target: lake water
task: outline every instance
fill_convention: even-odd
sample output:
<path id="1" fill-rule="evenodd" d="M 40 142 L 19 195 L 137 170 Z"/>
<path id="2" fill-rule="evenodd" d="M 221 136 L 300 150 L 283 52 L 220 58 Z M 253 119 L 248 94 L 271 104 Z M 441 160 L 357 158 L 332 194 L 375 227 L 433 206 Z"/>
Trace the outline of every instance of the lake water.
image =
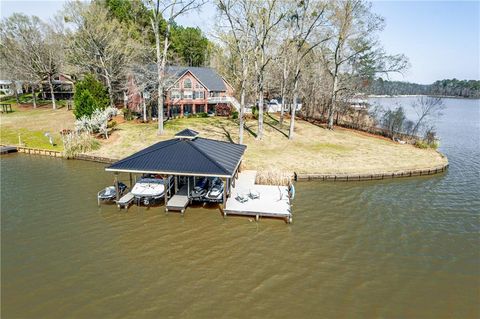
<path id="1" fill-rule="evenodd" d="M 290 225 L 278 220 L 261 220 L 257 223 L 246 217 L 222 217 L 217 209 L 188 208 L 184 217 L 176 213 L 164 214 L 163 208 L 148 209 L 133 207 L 126 214 L 111 206 L 96 207 L 96 192 L 113 181 L 112 175 L 104 172 L 101 164 L 22 155 L 10 155 L 1 157 L 1 284 L 2 318 L 351 318 L 480 318 L 480 280 L 480 197 L 479 170 L 480 105 L 478 100 L 447 99 L 445 114 L 438 124 L 442 152 L 448 156 L 451 168 L 444 174 L 428 177 L 384 181 L 339 183 L 321 182 L 297 183 L 297 196 L 294 203 L 294 222 Z"/>

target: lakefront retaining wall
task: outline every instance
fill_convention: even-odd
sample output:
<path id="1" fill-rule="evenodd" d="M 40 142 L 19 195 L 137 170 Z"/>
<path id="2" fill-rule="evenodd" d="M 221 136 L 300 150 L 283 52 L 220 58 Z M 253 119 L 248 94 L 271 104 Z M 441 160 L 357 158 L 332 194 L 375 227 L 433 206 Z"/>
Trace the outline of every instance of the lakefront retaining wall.
<path id="1" fill-rule="evenodd" d="M 292 178 L 296 181 L 321 180 L 324 181 L 358 181 L 379 180 L 396 178 L 432 175 L 446 171 L 449 165 L 448 160 L 446 163 L 442 165 L 424 169 L 408 170 L 393 172 L 362 174 L 332 174 L 310 173 L 293 173 Z M 16 146 L 18 152 L 22 153 L 55 157 L 63 157 L 63 152 L 51 150 L 31 148 Z M 109 164 L 116 162 L 119 159 L 115 159 L 85 154 L 79 154 L 74 157 L 74 159 Z"/>
<path id="2" fill-rule="evenodd" d="M 356 181 L 379 180 L 397 178 L 406 177 L 410 177 L 430 175 L 441 173 L 447 170 L 449 163 L 448 165 L 448 161 L 446 164 L 428 169 L 407 170 L 389 173 L 363 174 L 309 174 L 295 173 L 295 180 L 298 181 L 312 180 L 335 181 Z"/>

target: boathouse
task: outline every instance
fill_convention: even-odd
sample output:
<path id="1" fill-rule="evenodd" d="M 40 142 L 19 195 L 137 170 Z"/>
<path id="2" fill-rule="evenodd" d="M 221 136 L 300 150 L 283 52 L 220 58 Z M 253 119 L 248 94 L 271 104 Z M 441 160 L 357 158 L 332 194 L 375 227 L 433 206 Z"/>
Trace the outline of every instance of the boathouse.
<path id="1" fill-rule="evenodd" d="M 218 177 L 224 182 L 224 190 L 222 203 L 226 203 L 227 196 L 229 196 L 246 149 L 245 145 L 199 137 L 197 131 L 186 129 L 175 135 L 175 138 L 157 143 L 119 161 L 107 167 L 106 171 L 114 172 L 116 177 L 120 173 L 130 173 L 130 181 L 132 185 L 132 174 L 152 174 L 163 178 L 166 186 L 168 180 L 173 177 L 175 185 L 174 192 L 165 192 L 165 198 L 166 210 L 177 208 L 183 212 L 189 200 L 189 194 L 195 183 L 195 178 L 210 177 Z"/>
<path id="2" fill-rule="evenodd" d="M 119 187 L 118 174 L 127 172 L 130 176 L 130 188 L 133 184 L 132 175 L 153 175 L 156 182 L 163 178 L 165 211 L 176 210 L 183 214 L 188 204 L 197 199 L 191 193 L 198 180 L 208 178 L 216 180 L 221 179 L 224 191 L 215 198 L 202 197 L 201 201 L 218 203 L 222 204 L 222 210 L 223 214 L 254 216 L 257 220 L 260 216 L 280 218 L 284 219 L 288 222 L 292 222 L 291 201 L 292 197 L 291 188 L 284 186 L 260 185 L 255 184 L 256 171 L 246 171 L 239 173 L 241 163 L 246 149 L 245 145 L 199 137 L 197 131 L 185 129 L 175 135 L 173 139 L 159 142 L 108 166 L 106 170 L 115 173 L 116 202 L 119 207 L 128 207 L 128 203 L 133 201 L 133 191 L 119 198 Z"/>

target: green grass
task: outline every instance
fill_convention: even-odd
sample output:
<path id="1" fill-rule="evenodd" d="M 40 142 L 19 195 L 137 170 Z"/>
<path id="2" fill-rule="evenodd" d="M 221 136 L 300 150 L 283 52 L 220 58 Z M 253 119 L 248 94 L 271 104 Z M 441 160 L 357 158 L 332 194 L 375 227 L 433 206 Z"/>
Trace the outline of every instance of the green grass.
<path id="1" fill-rule="evenodd" d="M 32 95 L 33 94 L 29 93 L 27 94 L 23 94 L 19 95 L 19 100 L 20 104 L 32 104 L 32 108 L 33 106 L 33 100 Z M 51 104 L 51 100 L 50 99 L 46 100 L 39 98 L 37 98 L 36 103 L 37 103 L 37 107 Z M 17 105 L 17 102 L 15 96 L 13 96 L 8 99 L 1 101 L 0 103 L 5 103 L 10 104 Z M 56 104 L 57 108 L 61 108 L 65 106 L 67 102 L 66 100 L 56 100 Z"/>
<path id="2" fill-rule="evenodd" d="M 19 136 L 20 134 L 21 143 L 26 147 L 45 149 L 60 151 L 64 150 L 62 140 L 60 134 L 52 134 L 54 141 L 57 145 L 53 146 L 49 143 L 49 139 L 45 136 L 43 131 L 34 131 L 23 128 L 15 129 L 7 128 L 2 126 L 0 130 L 0 140 L 1 144 L 10 145 L 18 145 L 19 141 Z"/>

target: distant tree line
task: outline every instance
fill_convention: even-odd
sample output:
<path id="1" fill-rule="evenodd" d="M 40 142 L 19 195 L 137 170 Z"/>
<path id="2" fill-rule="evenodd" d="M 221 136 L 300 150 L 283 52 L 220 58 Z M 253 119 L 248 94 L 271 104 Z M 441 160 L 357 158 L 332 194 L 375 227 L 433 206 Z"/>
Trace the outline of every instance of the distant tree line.
<path id="1" fill-rule="evenodd" d="M 472 80 L 464 80 L 450 79 L 440 80 L 427 85 L 398 81 L 393 81 L 383 80 L 381 77 L 372 81 L 364 90 L 365 93 L 376 95 L 426 95 L 451 96 L 469 98 L 480 98 L 480 81 Z"/>

